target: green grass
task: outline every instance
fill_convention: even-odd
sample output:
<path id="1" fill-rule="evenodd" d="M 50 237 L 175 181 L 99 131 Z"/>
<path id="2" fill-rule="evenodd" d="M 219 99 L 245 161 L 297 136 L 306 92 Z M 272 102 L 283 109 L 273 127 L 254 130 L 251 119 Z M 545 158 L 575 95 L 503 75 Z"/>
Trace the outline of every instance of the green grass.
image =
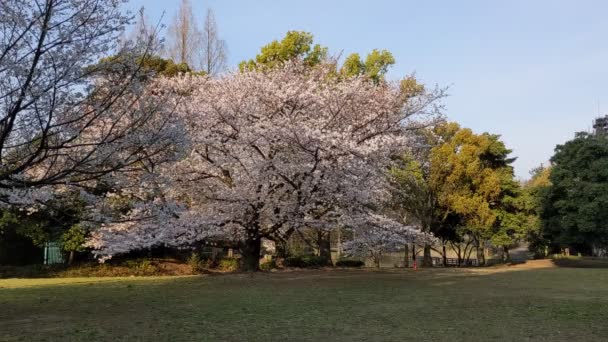
<path id="1" fill-rule="evenodd" d="M 378 272 L 361 270 L 305 271 L 248 275 L 135 278 L 15 279 L 0 280 L 0 341 L 7 341 L 258 341 L 518 341 L 601 341 L 608 337 L 608 269 L 550 268 L 499 272 L 443 269 L 414 271 L 394 270 Z"/>

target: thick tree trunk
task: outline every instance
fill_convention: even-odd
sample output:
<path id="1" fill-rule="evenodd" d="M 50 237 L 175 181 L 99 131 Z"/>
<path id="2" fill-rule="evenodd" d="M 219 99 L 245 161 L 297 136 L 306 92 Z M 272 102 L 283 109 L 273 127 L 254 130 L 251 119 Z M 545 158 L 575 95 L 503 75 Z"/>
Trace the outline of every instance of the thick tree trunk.
<path id="1" fill-rule="evenodd" d="M 445 241 L 442 246 L 442 250 L 443 254 L 442 256 L 443 266 L 446 267 L 447 265 L 447 255 Z"/>
<path id="2" fill-rule="evenodd" d="M 423 266 L 424 267 L 431 267 L 433 266 L 432 261 L 431 251 L 431 247 L 429 244 L 425 244 L 424 247 Z"/>
<path id="3" fill-rule="evenodd" d="M 478 266 L 484 266 L 485 264 L 485 259 L 484 250 L 483 246 L 477 246 L 476 250 L 477 254 L 477 260 Z"/>
<path id="4" fill-rule="evenodd" d="M 74 251 L 70 251 L 68 259 L 68 265 L 72 265 L 72 264 L 74 260 L 74 256 L 75 252 Z"/>
<path id="5" fill-rule="evenodd" d="M 259 264 L 261 248 L 261 238 L 258 236 L 250 236 L 245 240 L 241 246 L 242 264 L 243 270 L 249 272 L 254 272 L 259 270 Z"/>
<path id="6" fill-rule="evenodd" d="M 405 254 L 404 261 L 404 266 L 405 268 L 409 268 L 409 248 L 408 243 L 405 243 L 404 250 Z"/>

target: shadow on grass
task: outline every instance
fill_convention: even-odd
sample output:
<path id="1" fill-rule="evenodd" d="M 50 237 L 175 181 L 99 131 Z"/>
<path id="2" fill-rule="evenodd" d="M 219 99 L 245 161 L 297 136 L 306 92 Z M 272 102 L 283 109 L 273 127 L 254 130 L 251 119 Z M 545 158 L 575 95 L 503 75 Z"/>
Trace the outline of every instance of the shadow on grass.
<path id="1" fill-rule="evenodd" d="M 239 341 L 248 340 L 279 341 L 391 341 L 400 340 L 435 341 L 601 341 L 607 336 L 608 272 L 569 268 L 532 269 L 517 266 L 513 267 L 467 269 L 375 270 L 318 270 L 249 274 L 236 274 L 219 277 L 196 277 L 122 280 L 105 283 L 81 283 L 54 285 L 51 280 L 41 279 L 30 282 L 48 286 L 26 287 L 15 281 L 12 291 L 0 291 L 0 330 L 6 340 L 132 341 L 153 340 L 169 341 L 202 340 Z M 541 260 L 551 266 L 552 260 Z M 480 330 L 480 316 L 484 324 Z"/>
<path id="2" fill-rule="evenodd" d="M 586 257 L 565 257 L 563 258 L 557 258 L 551 259 L 552 263 L 557 267 L 580 268 L 608 268 L 608 258 Z"/>

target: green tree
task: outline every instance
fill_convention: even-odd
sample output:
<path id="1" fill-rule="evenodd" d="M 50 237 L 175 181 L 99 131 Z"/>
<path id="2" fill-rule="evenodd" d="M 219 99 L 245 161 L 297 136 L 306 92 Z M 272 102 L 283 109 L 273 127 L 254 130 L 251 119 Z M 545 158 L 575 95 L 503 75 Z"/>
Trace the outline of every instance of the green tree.
<path id="1" fill-rule="evenodd" d="M 362 61 L 359 53 L 353 53 L 347 56 L 340 70 L 340 74 L 344 77 L 355 77 L 361 75 L 365 73 L 365 63 Z"/>
<path id="2" fill-rule="evenodd" d="M 240 63 L 238 68 L 242 71 L 249 70 L 256 70 L 262 68 L 272 68 L 291 60 L 299 60 L 312 67 L 326 62 L 330 64 L 333 63 L 328 60 L 328 48 L 317 44 L 313 44 L 314 38 L 311 33 L 300 31 L 288 31 L 285 37 L 281 40 L 275 40 L 262 47 L 260 52 L 255 58 Z M 364 75 L 377 83 L 383 80 L 385 75 L 390 67 L 395 64 L 395 60 L 393 56 L 389 51 L 374 49 L 363 61 L 358 53 L 354 53 L 346 57 L 345 61 L 339 71 L 339 75 L 343 77 L 352 77 Z"/>
<path id="3" fill-rule="evenodd" d="M 548 251 L 548 241 L 542 236 L 541 222 L 540 218 L 542 207 L 542 201 L 545 194 L 551 184 L 549 178 L 551 171 L 551 167 L 545 167 L 541 166 L 531 171 L 531 179 L 522 184 L 522 188 L 521 195 L 518 202 L 518 206 L 521 213 L 526 216 L 527 239 L 529 243 L 529 250 L 537 257 L 543 257 L 547 255 Z"/>
<path id="4" fill-rule="evenodd" d="M 62 244 L 62 248 L 64 251 L 69 253 L 68 264 L 72 264 L 74 258 L 75 252 L 82 252 L 86 250 L 85 245 L 86 239 L 88 235 L 88 231 L 80 224 L 74 224 L 62 234 L 61 239 Z"/>
<path id="5" fill-rule="evenodd" d="M 261 68 L 271 68 L 294 59 L 300 60 L 311 67 L 319 64 L 327 58 L 327 48 L 317 44 L 313 45 L 313 34 L 301 31 L 288 31 L 286 35 L 281 41 L 275 40 L 268 44 L 262 47 L 260 53 L 253 59 L 241 62 L 239 66 L 240 71 L 251 70 L 255 70 Z"/>
<path id="6" fill-rule="evenodd" d="M 33 212 L 28 212 L 19 210 L 3 211 L 0 217 L 0 249 L 2 244 L 20 243 L 24 240 L 30 242 L 32 247 L 43 248 L 47 242 L 57 241 L 62 243 L 62 249 L 70 254 L 69 262 L 73 260 L 75 252 L 85 251 L 84 244 L 87 232 L 79 224 L 82 218 L 86 205 L 77 192 L 67 192 L 49 202 L 44 206 Z M 21 255 L 17 257 L 24 260 L 16 263 L 35 262 L 30 255 Z M 81 230 L 77 234 L 76 229 Z"/>
<path id="7" fill-rule="evenodd" d="M 608 143 L 608 136 L 579 133 L 574 139 L 556 147 L 555 154 L 551 159 L 552 166 L 549 178 L 551 184 L 542 195 L 542 208 L 541 215 L 543 235 L 553 249 L 569 248 L 581 253 L 590 254 L 597 250 L 605 250 L 608 246 L 608 209 Z"/>
<path id="8" fill-rule="evenodd" d="M 387 72 L 389 67 L 395 63 L 395 60 L 393 56 L 389 51 L 385 50 L 381 50 L 374 49 L 367 57 L 365 63 L 365 74 L 377 83 L 384 79 L 384 76 Z"/>
<path id="9" fill-rule="evenodd" d="M 382 81 L 390 66 L 396 63 L 393 55 L 388 51 L 375 49 L 370 53 L 368 54 L 365 61 L 362 61 L 360 56 L 357 52 L 347 56 L 340 70 L 340 74 L 344 77 L 352 77 L 362 75 L 364 75 L 377 83 Z"/>
<path id="10" fill-rule="evenodd" d="M 482 265 L 485 261 L 483 250 L 486 242 L 495 236 L 497 225 L 507 226 L 506 207 L 513 196 L 513 172 L 510 164 L 515 160 L 508 157 L 511 151 L 505 147 L 499 136 L 486 133 L 478 134 L 467 128 L 461 128 L 457 123 L 447 123 L 436 128 L 435 132 L 442 143 L 432 149 L 430 158 L 431 168 L 429 180 L 432 187 L 436 189 L 438 205 L 443 211 L 442 217 L 447 218 L 456 214 L 459 218 L 459 236 L 468 236 L 473 242 L 477 250 L 477 257 Z"/>
<path id="11" fill-rule="evenodd" d="M 142 73 L 142 77 L 159 76 L 173 77 L 178 75 L 187 73 L 203 75 L 206 73 L 204 72 L 194 72 L 187 63 L 175 63 L 172 59 L 167 59 L 157 56 L 144 56 L 135 58 L 131 58 L 121 55 L 102 58 L 94 67 L 96 73 L 103 74 L 114 73 L 118 73 L 132 69 L 133 66 L 129 65 L 133 60 L 144 73 Z"/>

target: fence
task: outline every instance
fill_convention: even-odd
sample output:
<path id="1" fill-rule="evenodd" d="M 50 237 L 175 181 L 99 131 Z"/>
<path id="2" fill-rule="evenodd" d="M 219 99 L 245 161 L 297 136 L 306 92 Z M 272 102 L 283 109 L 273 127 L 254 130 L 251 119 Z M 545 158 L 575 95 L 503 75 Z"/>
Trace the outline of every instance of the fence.
<path id="1" fill-rule="evenodd" d="M 46 242 L 44 249 L 44 265 L 56 264 L 60 264 L 65 262 L 63 256 L 61 249 L 61 245 L 57 242 Z"/>

